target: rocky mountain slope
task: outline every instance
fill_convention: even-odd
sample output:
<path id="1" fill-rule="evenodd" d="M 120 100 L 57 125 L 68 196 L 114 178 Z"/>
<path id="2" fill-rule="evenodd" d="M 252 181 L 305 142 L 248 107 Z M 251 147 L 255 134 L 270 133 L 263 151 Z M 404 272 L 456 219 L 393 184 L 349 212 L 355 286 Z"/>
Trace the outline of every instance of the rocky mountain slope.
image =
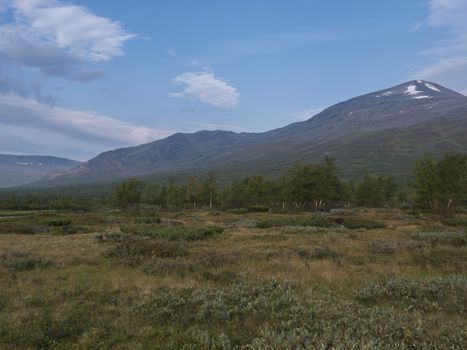
<path id="1" fill-rule="evenodd" d="M 8 155 L 0 154 L 0 188 L 19 186 L 38 181 L 46 175 L 56 174 L 60 172 L 74 168 L 80 164 L 79 162 L 68 159 L 49 156 L 26 156 Z"/>
<path id="2" fill-rule="evenodd" d="M 410 171 L 412 162 L 426 152 L 439 155 L 449 150 L 467 151 L 467 97 L 435 83 L 420 80 L 416 80 L 348 100 L 330 107 L 308 120 L 263 133 L 236 133 L 224 131 L 202 131 L 190 134 L 177 133 L 167 138 L 142 145 L 106 152 L 54 179 L 54 183 L 77 183 L 113 180 L 134 176 L 186 174 L 201 174 L 210 171 L 233 176 L 259 172 L 267 173 L 280 172 L 296 161 L 319 161 L 326 155 L 335 157 L 345 173 L 350 176 L 367 170 L 384 172 L 396 175 L 408 175 Z"/>

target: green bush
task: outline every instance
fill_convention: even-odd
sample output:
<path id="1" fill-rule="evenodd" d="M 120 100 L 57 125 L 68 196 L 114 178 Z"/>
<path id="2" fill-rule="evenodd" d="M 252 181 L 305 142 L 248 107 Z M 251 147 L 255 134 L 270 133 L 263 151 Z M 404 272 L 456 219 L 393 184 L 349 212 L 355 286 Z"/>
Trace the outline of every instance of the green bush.
<path id="1" fill-rule="evenodd" d="M 161 218 L 159 217 L 140 217 L 142 218 L 138 218 L 134 219 L 134 223 L 137 224 L 157 224 L 161 223 Z"/>
<path id="2" fill-rule="evenodd" d="M 69 219 L 60 219 L 56 220 L 50 220 L 42 221 L 41 224 L 43 225 L 57 227 L 67 226 L 71 225 L 72 221 Z"/>
<path id="3" fill-rule="evenodd" d="M 442 222 L 444 225 L 458 227 L 463 227 L 467 228 L 467 217 L 459 217 L 455 218 L 443 219 Z"/>
<path id="4" fill-rule="evenodd" d="M 442 244 L 455 246 L 460 247 L 467 245 L 467 234 L 463 231 L 439 230 L 441 231 L 427 231 L 429 232 L 421 231 L 412 233 L 408 236 L 412 239 L 418 241 L 426 242 L 433 245 L 438 244 Z"/>
<path id="5" fill-rule="evenodd" d="M 359 228 L 373 229 L 384 228 L 385 224 L 381 222 L 373 220 L 355 217 L 344 217 L 342 218 L 337 218 L 336 221 L 338 224 L 342 225 L 346 228 L 351 229 L 361 229 Z"/>
<path id="6" fill-rule="evenodd" d="M 133 225 L 131 226 L 127 226 L 121 227 L 121 231 L 126 234 L 136 235 L 168 240 L 176 240 L 193 241 L 206 239 L 222 233 L 224 229 L 216 226 L 208 227 L 193 227 L 191 228 L 176 226 L 142 225 Z"/>
<path id="7" fill-rule="evenodd" d="M 12 253 L 4 254 L 0 255 L 0 266 L 4 268 L 19 271 L 31 270 L 39 268 L 46 268 L 55 265 L 53 261 L 45 258 L 37 257 L 33 255 L 28 253 L 18 252 L 10 252 Z"/>
<path id="8" fill-rule="evenodd" d="M 30 223 L 12 222 L 0 222 L 0 234 L 19 234 L 32 235 L 37 234 L 46 233 L 50 232 L 51 228 L 47 226 L 43 226 L 35 224 Z"/>
<path id="9" fill-rule="evenodd" d="M 133 267 L 137 267 L 146 273 L 157 275 L 183 275 L 195 273 L 196 266 L 186 257 L 188 253 L 184 243 L 179 241 L 155 240 L 147 237 L 129 236 L 124 235 L 119 237 L 115 236 L 109 236 L 107 242 L 116 239 L 117 244 L 106 252 L 106 256 L 116 259 L 121 263 Z"/>
<path id="10" fill-rule="evenodd" d="M 440 309 L 447 311 L 464 314 L 467 313 L 467 275 L 463 274 L 456 274 L 441 278 L 436 278 L 428 280 L 417 280 L 405 278 L 391 278 L 382 282 L 366 282 L 358 292 L 357 297 L 360 301 L 372 302 L 382 301 L 385 300 L 406 307 L 416 308 L 430 311 Z"/>
<path id="11" fill-rule="evenodd" d="M 289 226 L 299 226 L 322 227 L 330 227 L 333 223 L 328 218 L 321 216 L 314 216 L 310 217 L 277 217 L 268 219 L 258 220 L 256 224 L 256 228 L 267 228 Z"/>
<path id="12" fill-rule="evenodd" d="M 96 235 L 96 238 L 97 242 L 101 243 L 114 242 L 121 242 L 123 241 L 125 237 L 123 234 L 119 233 L 112 232 L 110 233 L 105 233 Z"/>
<path id="13" fill-rule="evenodd" d="M 311 250 L 304 248 L 296 248 L 292 250 L 292 252 L 302 258 L 307 259 L 316 259 L 320 260 L 325 259 L 329 259 L 333 260 L 341 257 L 341 254 L 333 250 L 326 246 L 321 246 L 314 249 L 315 250 Z"/>
<path id="14" fill-rule="evenodd" d="M 249 207 L 250 211 L 255 212 L 268 212 L 270 209 L 270 207 L 266 205 L 252 205 Z"/>
<path id="15" fill-rule="evenodd" d="M 227 213 L 236 214 L 240 214 L 238 215 L 245 214 L 246 214 L 250 211 L 246 208 L 233 208 L 231 209 L 227 209 L 226 211 Z"/>
<path id="16" fill-rule="evenodd" d="M 150 257 L 163 258 L 175 258 L 185 256 L 187 252 L 185 246 L 181 243 L 162 240 L 155 240 L 143 237 L 131 236 L 125 236 L 119 237 L 111 236 L 116 238 L 118 243 L 118 244 L 114 246 L 107 252 L 107 256 L 118 258 L 129 265 L 137 265 Z M 111 242 L 114 238 L 109 239 Z"/>
<path id="17" fill-rule="evenodd" d="M 351 349 L 437 349 L 441 348 L 462 349 L 466 338 L 462 328 L 456 325 L 456 321 L 439 323 L 437 319 L 428 319 L 418 323 L 419 316 L 377 306 L 369 307 L 360 303 L 350 303 L 337 300 L 331 296 L 315 301 L 309 297 L 301 296 L 299 292 L 289 284 L 271 281 L 261 282 L 245 282 L 239 281 L 220 288 L 160 289 L 154 292 L 150 298 L 135 307 L 135 314 L 147 320 L 152 325 L 171 329 L 175 328 L 181 344 L 187 348 L 202 349 Z"/>
<path id="18" fill-rule="evenodd" d="M 222 288 L 208 289 L 189 289 L 175 290 L 161 289 L 154 293 L 150 299 L 139 306 L 137 310 L 156 322 L 162 322 L 166 324 L 185 325 L 194 322 L 200 322 L 207 325 L 212 324 L 227 323 L 231 320 L 241 321 L 243 319 L 255 318 L 258 322 L 262 320 L 273 320 L 280 317 L 291 308 L 299 312 L 302 307 L 300 300 L 293 291 L 290 285 L 272 281 L 271 282 L 257 283 L 238 282 Z"/>
<path id="19" fill-rule="evenodd" d="M 369 243 L 368 248 L 369 251 L 374 254 L 393 254 L 399 251 L 415 251 L 423 249 L 427 247 L 427 243 L 408 240 L 401 241 L 399 240 L 394 240 L 390 241 L 386 240 L 374 240 Z"/>

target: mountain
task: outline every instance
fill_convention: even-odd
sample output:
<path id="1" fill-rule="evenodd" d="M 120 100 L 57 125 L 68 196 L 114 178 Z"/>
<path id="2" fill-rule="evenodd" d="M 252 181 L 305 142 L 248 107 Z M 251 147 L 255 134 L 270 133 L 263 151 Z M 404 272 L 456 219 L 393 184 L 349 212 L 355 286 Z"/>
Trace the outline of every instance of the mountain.
<path id="1" fill-rule="evenodd" d="M 76 183 L 114 180 L 134 176 L 172 176 L 176 174 L 202 174 L 211 171 L 227 176 L 244 175 L 257 172 L 268 174 L 281 172 L 296 161 L 321 161 L 325 155 L 334 156 L 346 175 L 357 175 L 366 170 L 406 176 L 410 174 L 413 161 L 425 153 L 439 155 L 449 150 L 467 151 L 467 97 L 433 82 L 415 80 L 387 89 L 360 96 L 332 106 L 306 121 L 294 123 L 285 127 L 261 133 L 236 133 L 224 131 L 202 131 L 188 134 L 178 133 L 163 139 L 139 146 L 119 149 L 103 153 L 54 179 L 52 183 Z"/>
<path id="2" fill-rule="evenodd" d="M 78 166 L 80 162 L 68 159 L 49 156 L 26 156 L 8 155 L 0 154 L 0 188 L 13 187 L 27 184 L 38 181 L 46 175 L 50 176 Z"/>

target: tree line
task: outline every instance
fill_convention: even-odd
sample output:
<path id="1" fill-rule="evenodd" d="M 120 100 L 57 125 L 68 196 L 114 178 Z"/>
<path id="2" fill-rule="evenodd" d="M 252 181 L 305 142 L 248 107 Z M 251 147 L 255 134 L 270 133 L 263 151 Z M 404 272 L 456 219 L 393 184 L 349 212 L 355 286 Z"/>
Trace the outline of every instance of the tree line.
<path id="1" fill-rule="evenodd" d="M 128 208 L 143 205 L 156 207 L 160 210 L 195 209 L 218 209 L 243 208 L 257 210 L 309 210 L 320 211 L 334 208 L 359 206 L 376 207 L 415 206 L 440 211 L 449 211 L 455 206 L 467 204 L 467 155 L 463 153 L 448 153 L 438 162 L 429 156 L 425 156 L 414 165 L 413 182 L 409 190 L 400 188 L 395 178 L 391 176 L 366 173 L 357 181 L 353 180 L 347 181 L 340 174 L 334 160 L 326 157 L 323 162 L 315 164 L 296 163 L 282 176 L 273 178 L 260 175 L 248 176 L 220 186 L 213 174 L 200 178 L 192 176 L 181 182 L 172 180 L 165 183 L 157 182 L 144 182 L 138 179 L 129 179 L 102 193 L 89 193 L 62 194 L 55 192 L 26 193 L 0 196 L 0 209 L 88 209 L 98 207 L 113 207 Z"/>

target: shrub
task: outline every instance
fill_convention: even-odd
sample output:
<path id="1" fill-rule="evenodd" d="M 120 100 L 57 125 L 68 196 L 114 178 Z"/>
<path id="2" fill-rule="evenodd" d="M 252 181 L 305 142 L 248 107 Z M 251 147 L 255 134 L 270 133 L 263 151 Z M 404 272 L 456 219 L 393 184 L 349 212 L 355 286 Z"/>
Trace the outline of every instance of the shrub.
<path id="1" fill-rule="evenodd" d="M 15 222 L 0 222 L 0 234 L 21 234 L 32 235 L 36 234 L 47 233 L 51 230 L 50 227 L 31 224 L 27 223 Z"/>
<path id="2" fill-rule="evenodd" d="M 425 320 L 421 322 L 418 317 L 400 313 L 380 307 L 362 307 L 352 303 L 337 303 L 334 299 L 325 303 L 316 304 L 313 313 L 314 317 L 305 318 L 299 321 L 290 321 L 284 320 L 277 324 L 268 324 L 261 328 L 247 348 L 252 350 L 275 349 L 407 349 L 440 349 L 448 347 L 452 349 L 463 349 L 466 337 L 461 327 L 456 326 L 456 322 L 445 322 L 441 325 L 438 321 Z"/>
<path id="3" fill-rule="evenodd" d="M 308 260 L 319 259 L 317 260 L 326 259 L 330 259 L 335 260 L 341 258 L 343 255 L 335 251 L 326 246 L 321 246 L 314 249 L 304 248 L 303 247 L 293 248 L 281 251 L 266 251 L 264 256 L 268 259 L 273 258 L 285 258 L 298 257 L 302 259 Z"/>
<path id="4" fill-rule="evenodd" d="M 467 229 L 467 217 L 459 217 L 455 218 L 443 219 L 442 222 L 444 225 L 458 227 L 466 227 Z"/>
<path id="5" fill-rule="evenodd" d="M 101 243 L 112 242 L 122 242 L 124 239 L 124 235 L 120 233 L 112 232 L 110 233 L 104 233 L 96 235 L 96 238 L 97 242 Z"/>
<path id="6" fill-rule="evenodd" d="M 467 313 L 467 276 L 464 274 L 452 275 L 442 278 L 436 278 L 428 280 L 417 280 L 405 278 L 392 278 L 382 282 L 366 282 L 357 294 L 357 298 L 362 301 L 371 302 L 386 300 L 390 302 L 397 303 L 415 308 L 431 310 L 438 307 L 446 309 L 452 312 Z"/>
<path id="7" fill-rule="evenodd" d="M 351 229 L 357 229 L 361 228 L 372 229 L 384 228 L 385 224 L 381 222 L 373 220 L 355 217 L 345 217 L 343 218 L 337 218 L 336 221 L 337 223 L 342 225 L 346 228 Z"/>
<path id="8" fill-rule="evenodd" d="M 138 218 L 134 219 L 134 223 L 137 224 L 160 224 L 161 222 L 161 218 L 159 217 L 140 217 L 142 218 Z"/>
<path id="9" fill-rule="evenodd" d="M 368 248 L 369 251 L 374 254 L 392 254 L 398 252 L 396 251 L 401 251 L 405 250 L 409 251 L 413 251 L 422 249 L 426 247 L 426 245 L 424 242 L 404 241 L 396 241 L 374 240 L 369 243 Z"/>
<path id="10" fill-rule="evenodd" d="M 437 319 L 426 318 L 420 323 L 419 316 L 377 306 L 368 307 L 359 303 L 350 303 L 336 300 L 334 296 L 325 297 L 318 300 L 300 295 L 297 290 L 287 283 L 270 282 L 245 282 L 239 281 L 220 288 L 161 289 L 154 291 L 150 298 L 135 306 L 135 314 L 144 318 L 152 325 L 175 330 L 186 348 L 201 349 L 350 349 L 403 349 L 407 348 L 422 349 L 437 349 L 441 348 L 462 349 L 466 339 L 463 328 L 459 327 L 458 320 L 441 322 Z"/>
<path id="11" fill-rule="evenodd" d="M 56 227 L 60 227 L 67 226 L 71 225 L 72 221 L 69 219 L 59 219 L 57 220 L 52 220 L 42 221 L 41 224 L 43 225 Z"/>
<path id="12" fill-rule="evenodd" d="M 257 221 L 252 219 L 244 218 L 242 218 L 229 224 L 229 227 L 244 228 L 255 228 L 257 224 Z"/>
<path id="13" fill-rule="evenodd" d="M 392 254 L 399 250 L 400 244 L 399 246 L 398 242 L 390 241 L 376 240 L 369 243 L 369 250 L 371 253 L 378 254 Z"/>
<path id="14" fill-rule="evenodd" d="M 438 244 L 442 244 L 455 246 L 459 247 L 467 245 L 467 234 L 463 231 L 459 231 L 441 230 L 439 231 L 431 231 L 427 232 L 423 231 L 415 232 L 410 234 L 409 237 L 413 239 L 413 240 L 426 242 L 433 245 Z"/>
<path id="15" fill-rule="evenodd" d="M 257 228 L 267 228 L 289 226 L 300 226 L 323 227 L 328 227 L 332 226 L 332 222 L 328 218 L 321 216 L 314 216 L 310 217 L 281 217 L 259 220 L 256 225 Z"/>
<path id="16" fill-rule="evenodd" d="M 205 279 L 212 282 L 217 283 L 225 284 L 234 282 L 239 280 L 238 274 L 234 271 L 229 269 L 222 269 L 219 271 L 205 271 L 201 272 L 201 276 Z"/>
<path id="17" fill-rule="evenodd" d="M 175 242 L 160 240 L 152 240 L 144 237 L 126 236 L 119 238 L 118 244 L 110 249 L 106 254 L 108 256 L 117 258 L 129 265 L 137 265 L 151 257 L 160 258 L 176 258 L 185 256 L 187 252 L 185 245 L 179 242 Z"/>
<path id="18" fill-rule="evenodd" d="M 283 226 L 280 231 L 284 234 L 312 234 L 326 232 L 325 228 L 312 226 Z"/>
<path id="19" fill-rule="evenodd" d="M 227 209 L 226 211 L 227 213 L 236 214 L 240 214 L 238 215 L 245 214 L 246 214 L 250 211 L 246 208 L 233 208 L 231 209 Z"/>
<path id="20" fill-rule="evenodd" d="M 239 320 L 252 317 L 258 320 L 267 319 L 274 319 L 291 308 L 299 313 L 302 308 L 301 303 L 289 284 L 287 284 L 272 281 L 260 283 L 237 282 L 222 288 L 206 289 L 189 289 L 175 290 L 161 289 L 154 293 L 150 299 L 139 306 L 137 310 L 153 320 L 166 323 L 182 324 L 186 325 L 195 322 L 201 322 L 213 325 L 235 319 Z"/>
<path id="21" fill-rule="evenodd" d="M 252 205 L 249 207 L 250 211 L 255 212 L 268 212 L 270 209 L 270 207 L 266 205 Z"/>
<path id="22" fill-rule="evenodd" d="M 174 275 L 183 276 L 188 274 L 192 274 L 196 271 L 196 266 L 187 259 L 179 257 L 171 258 L 167 258 L 151 257 L 150 259 L 143 262 L 141 266 L 141 270 L 149 274 L 166 276 L 167 275 Z"/>
<path id="23" fill-rule="evenodd" d="M 178 240 L 193 241 L 206 239 L 222 233 L 223 229 L 217 226 L 207 227 L 195 227 L 191 228 L 174 226 L 142 225 L 134 225 L 128 226 L 121 227 L 121 231 L 126 234 L 136 235 L 168 240 Z"/>
<path id="24" fill-rule="evenodd" d="M 191 258 L 196 264 L 206 268 L 219 268 L 236 263 L 240 257 L 239 253 L 234 251 L 228 250 L 230 251 L 223 251 L 212 250 L 208 251 L 203 251 L 191 256 Z"/>
<path id="25" fill-rule="evenodd" d="M 335 259 L 341 256 L 338 252 L 332 250 L 328 247 L 326 246 L 322 246 L 324 247 L 317 247 L 314 252 L 314 258 L 319 259 Z"/>
<path id="26" fill-rule="evenodd" d="M 27 253 L 19 252 L 10 252 L 12 253 L 4 254 L 0 255 L 0 266 L 9 269 L 19 271 L 32 270 L 38 268 L 44 268 L 49 267 L 54 265 L 53 261 L 45 258 L 41 258 Z"/>
<path id="27" fill-rule="evenodd" d="M 70 235 L 77 234 L 80 230 L 84 229 L 82 227 L 78 226 L 61 226 L 62 230 L 61 234 L 66 235 Z"/>

